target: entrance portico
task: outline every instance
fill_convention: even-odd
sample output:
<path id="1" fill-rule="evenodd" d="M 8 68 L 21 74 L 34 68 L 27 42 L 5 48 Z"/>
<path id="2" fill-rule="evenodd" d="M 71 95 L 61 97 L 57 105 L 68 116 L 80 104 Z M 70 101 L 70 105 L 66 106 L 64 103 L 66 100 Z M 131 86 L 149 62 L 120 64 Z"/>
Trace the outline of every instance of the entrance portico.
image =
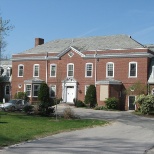
<path id="1" fill-rule="evenodd" d="M 62 81 L 62 96 L 63 102 L 69 103 L 71 104 L 75 103 L 73 101 L 74 97 L 76 100 L 77 96 L 77 81 L 72 77 L 67 77 L 66 79 Z"/>

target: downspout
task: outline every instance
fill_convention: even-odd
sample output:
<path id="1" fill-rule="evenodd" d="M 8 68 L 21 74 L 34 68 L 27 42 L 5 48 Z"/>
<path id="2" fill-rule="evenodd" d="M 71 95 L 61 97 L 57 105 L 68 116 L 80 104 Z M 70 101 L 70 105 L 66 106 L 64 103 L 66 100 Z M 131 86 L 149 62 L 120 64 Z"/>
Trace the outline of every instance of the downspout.
<path id="1" fill-rule="evenodd" d="M 46 58 L 46 85 L 48 81 L 48 80 L 47 76 L 48 78 L 48 51 L 46 54 L 45 60 Z"/>
<path id="2" fill-rule="evenodd" d="M 95 86 L 96 88 L 97 75 L 97 49 L 95 52 Z"/>

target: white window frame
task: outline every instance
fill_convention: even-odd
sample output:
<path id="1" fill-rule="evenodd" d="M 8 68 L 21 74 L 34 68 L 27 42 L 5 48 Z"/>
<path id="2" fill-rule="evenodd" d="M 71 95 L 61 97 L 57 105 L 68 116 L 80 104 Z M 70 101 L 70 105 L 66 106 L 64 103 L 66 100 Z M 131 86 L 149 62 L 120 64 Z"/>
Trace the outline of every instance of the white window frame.
<path id="1" fill-rule="evenodd" d="M 136 78 L 137 76 L 137 62 L 129 62 L 129 78 Z M 135 64 L 136 65 L 136 69 L 135 72 L 136 70 L 136 75 L 135 76 L 131 76 L 131 71 L 130 73 L 131 69 L 131 64 Z"/>
<path id="2" fill-rule="evenodd" d="M 23 64 L 19 64 L 18 67 L 18 77 L 23 77 L 24 73 L 24 65 Z M 21 65 L 23 68 L 21 71 L 20 69 Z M 20 72 L 22 71 L 22 75 L 20 75 Z"/>
<path id="3" fill-rule="evenodd" d="M 31 97 L 32 85 L 31 84 L 27 84 L 25 85 L 25 89 L 26 95 L 28 90 L 30 93 L 31 94 L 26 96 Z M 30 90 L 28 89 L 27 91 L 27 86 L 30 86 Z"/>
<path id="4" fill-rule="evenodd" d="M 154 95 L 154 87 L 151 91 L 151 94 Z"/>
<path id="5" fill-rule="evenodd" d="M 69 63 L 68 65 L 67 63 L 67 77 L 74 77 L 74 64 L 73 63 Z M 73 70 L 69 70 L 69 66 L 72 65 L 73 66 Z M 69 76 L 69 71 L 72 71 L 73 72 L 71 76 Z"/>
<path id="6" fill-rule="evenodd" d="M 152 66 L 152 78 L 154 78 L 154 66 Z"/>
<path id="7" fill-rule="evenodd" d="M 33 67 L 33 77 L 39 77 L 39 74 L 40 68 L 39 64 L 34 64 Z M 36 74 L 36 65 L 38 68 L 38 75 L 34 75 Z"/>
<path id="8" fill-rule="evenodd" d="M 40 84 L 34 84 L 33 85 L 33 97 L 39 97 L 37 96 L 39 95 L 35 96 L 34 93 L 34 86 L 38 85 L 37 86 L 39 87 L 38 90 L 39 92 L 40 86 Z"/>
<path id="9" fill-rule="evenodd" d="M 50 85 L 50 97 L 53 98 L 57 97 L 56 96 L 56 85 Z M 51 95 L 51 90 L 53 90 L 55 94 L 55 96 L 53 97 Z M 51 88 L 54 87 L 54 89 Z"/>
<path id="10" fill-rule="evenodd" d="M 93 63 L 86 63 L 86 64 L 85 68 L 86 66 L 85 71 L 85 77 L 92 77 L 93 75 Z M 91 70 L 88 70 L 88 65 L 91 65 Z M 89 74 L 86 72 L 90 71 L 91 73 L 91 75 L 90 76 L 86 75 Z"/>
<path id="11" fill-rule="evenodd" d="M 87 91 L 87 90 L 90 85 L 85 85 L 85 96 Z"/>
<path id="12" fill-rule="evenodd" d="M 111 78 L 115 77 L 114 76 L 114 63 L 112 62 L 107 62 L 106 65 L 106 77 Z M 109 76 L 109 67 L 107 66 L 111 65 L 111 63 L 113 68 L 111 69 L 113 69 L 112 72 L 113 70 L 113 75 L 111 76 Z"/>
<path id="13" fill-rule="evenodd" d="M 55 64 L 50 64 L 50 77 L 56 77 L 57 67 L 57 65 Z M 52 75 L 52 68 L 54 65 L 55 69 L 54 72 L 55 70 L 55 75 Z"/>

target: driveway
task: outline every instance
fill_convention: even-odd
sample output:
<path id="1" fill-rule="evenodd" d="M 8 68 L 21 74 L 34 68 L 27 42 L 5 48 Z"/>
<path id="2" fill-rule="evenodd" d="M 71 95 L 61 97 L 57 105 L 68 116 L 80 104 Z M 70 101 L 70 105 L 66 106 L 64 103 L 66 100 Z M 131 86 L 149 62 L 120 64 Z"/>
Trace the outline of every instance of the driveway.
<path id="1" fill-rule="evenodd" d="M 99 127 L 90 128 L 69 132 L 62 133 L 44 138 L 12 146 L 4 149 L 0 151 L 0 153 L 5 154 L 18 154 L 22 153 L 27 154 L 73 154 L 81 153 L 86 154 L 133 154 L 154 154 L 154 150 L 152 148 L 154 145 L 154 118 L 139 117 L 127 111 L 125 112 L 119 112 L 101 111 L 89 109 L 84 109 L 71 107 L 74 111 L 76 115 L 82 118 L 93 118 L 109 120 L 112 123 L 102 127 L 98 126 Z M 58 108 L 58 113 L 62 113 L 64 108 L 67 106 L 59 105 Z"/>

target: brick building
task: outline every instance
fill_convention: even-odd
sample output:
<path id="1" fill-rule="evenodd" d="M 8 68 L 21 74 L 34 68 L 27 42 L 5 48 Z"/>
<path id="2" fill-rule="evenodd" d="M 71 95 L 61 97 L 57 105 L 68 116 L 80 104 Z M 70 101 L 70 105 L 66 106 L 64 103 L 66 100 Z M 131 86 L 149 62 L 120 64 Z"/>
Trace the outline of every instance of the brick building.
<path id="1" fill-rule="evenodd" d="M 1 59 L 0 62 L 0 102 L 3 102 L 4 100 L 7 101 L 10 99 L 11 95 L 11 88 L 12 72 L 12 61 L 8 59 Z"/>
<path id="2" fill-rule="evenodd" d="M 12 95 L 14 96 L 16 92 L 23 91 L 27 92 L 31 102 L 37 101 L 37 96 L 40 84 L 45 81 L 48 85 L 50 89 L 50 97 L 55 97 L 62 98 L 65 103 L 73 103 L 73 99 L 76 98 L 83 101 L 84 99 L 87 87 L 91 84 L 96 85 L 97 95 L 97 99 L 98 105 L 104 105 L 104 99 L 111 97 L 115 97 L 119 99 L 119 108 L 127 110 L 135 109 L 133 102 L 135 98 L 135 89 L 133 89 L 131 94 L 126 94 L 125 90 L 133 85 L 134 83 L 139 82 L 144 85 L 148 85 L 148 82 L 150 74 L 150 67 L 152 67 L 153 52 L 127 35 L 116 35 L 112 36 L 107 36 L 93 37 L 69 39 L 62 39 L 49 42 L 44 44 L 44 40 L 39 38 L 35 38 L 35 47 L 31 49 L 12 56 L 12 66 L 13 70 L 12 77 Z"/>

